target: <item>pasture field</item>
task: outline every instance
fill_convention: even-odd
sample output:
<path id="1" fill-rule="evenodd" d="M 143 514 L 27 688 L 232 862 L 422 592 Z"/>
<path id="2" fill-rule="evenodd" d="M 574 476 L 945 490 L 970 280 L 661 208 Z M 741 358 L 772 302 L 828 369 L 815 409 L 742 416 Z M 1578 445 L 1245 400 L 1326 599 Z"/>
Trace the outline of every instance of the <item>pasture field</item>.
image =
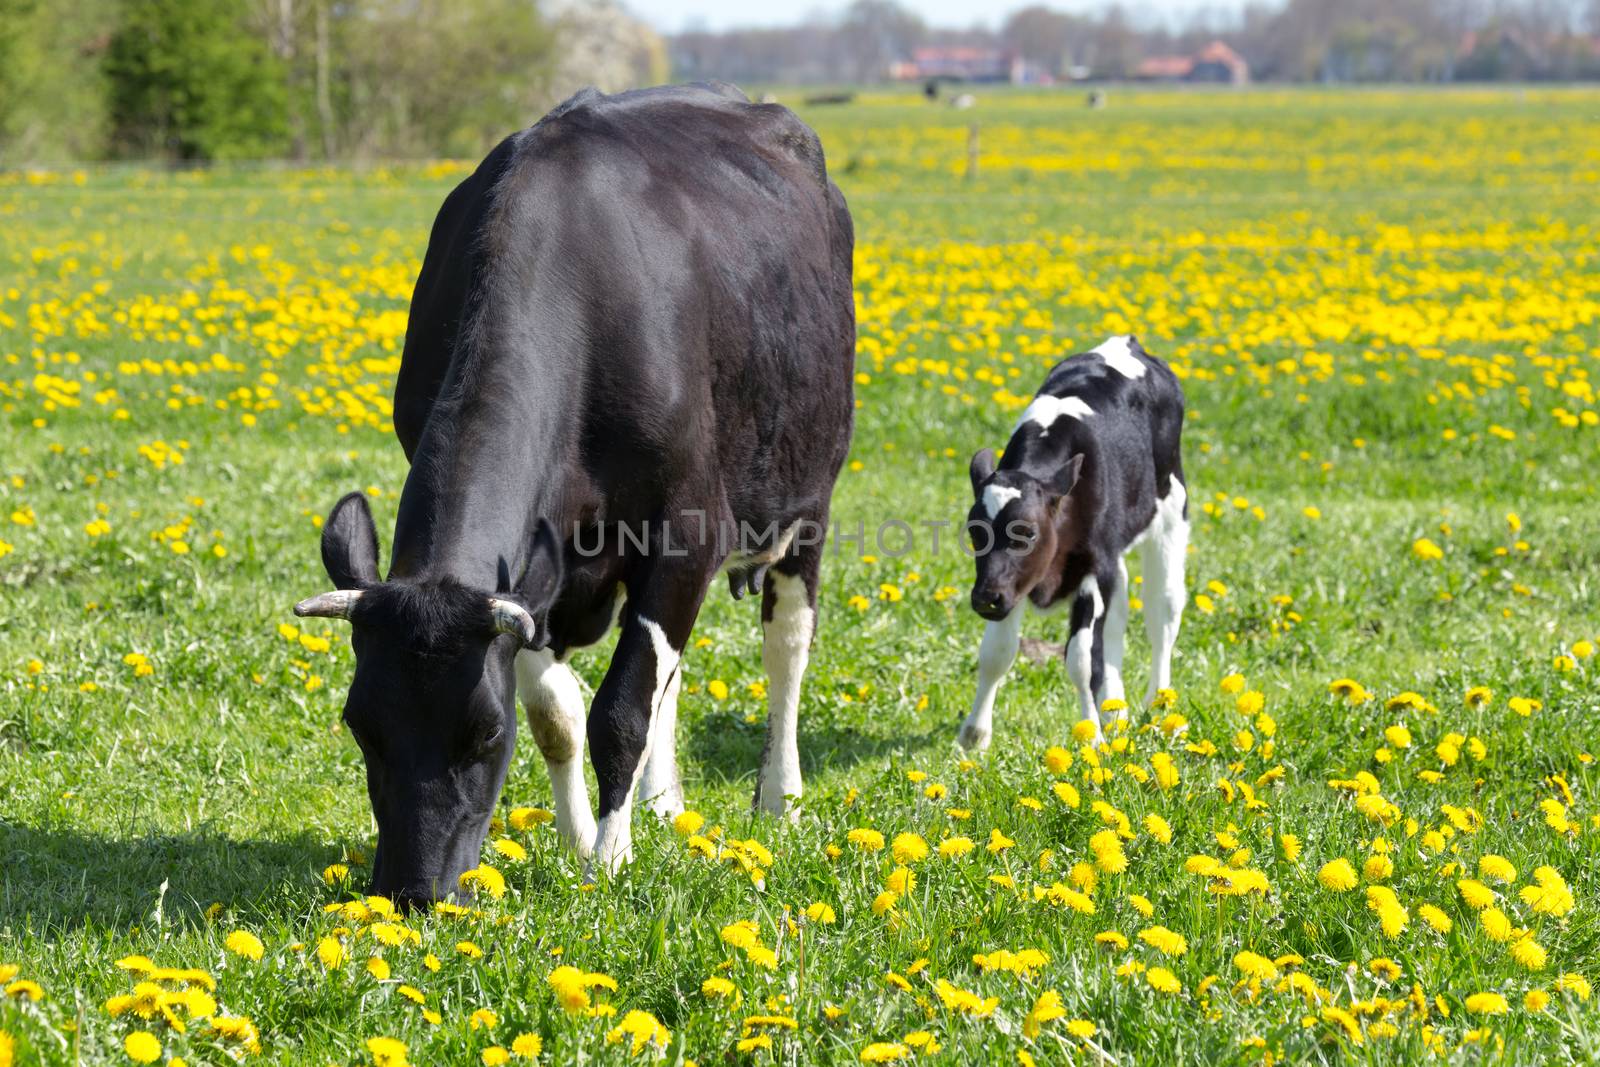
<path id="1" fill-rule="evenodd" d="M 765 716 L 756 607 L 713 588 L 685 664 L 680 751 L 692 816 L 671 827 L 640 816 L 634 866 L 590 888 L 554 838 L 543 762 L 523 741 L 473 899 L 436 915 L 397 917 L 360 895 L 373 836 L 358 752 L 338 723 L 352 658 L 344 625 L 295 622 L 290 605 L 323 589 L 318 520 L 343 491 L 368 490 L 385 543 L 406 467 L 387 420 L 410 292 L 435 209 L 467 164 L 175 173 L 130 168 L 0 177 L 0 1063 L 761 1063 L 1600 1062 L 1600 727 L 1594 651 L 1600 636 L 1600 230 L 1600 92 L 1509 91 L 1113 93 L 1105 111 L 1069 95 L 986 94 L 970 113 L 887 94 L 808 111 L 857 218 L 860 331 L 856 445 L 833 504 L 843 531 L 867 536 L 829 556 L 800 734 L 808 793 L 793 827 L 748 812 Z M 1183 376 L 1193 543 L 1175 686 L 1098 751 L 1073 738 L 1076 711 L 1059 658 L 1018 664 L 1001 695 L 992 754 L 966 762 L 952 740 L 972 696 L 981 623 L 965 605 L 971 562 L 923 524 L 965 517 L 970 453 L 999 444 L 1050 364 L 1129 330 Z M 1143 695 L 1146 645 L 1137 609 L 1130 631 L 1129 696 Z M 981 123 L 979 176 L 964 179 L 968 122 Z M 1063 618 L 1030 617 L 1025 636 L 1062 641 Z M 575 660 L 593 686 L 607 658 L 597 649 Z"/>

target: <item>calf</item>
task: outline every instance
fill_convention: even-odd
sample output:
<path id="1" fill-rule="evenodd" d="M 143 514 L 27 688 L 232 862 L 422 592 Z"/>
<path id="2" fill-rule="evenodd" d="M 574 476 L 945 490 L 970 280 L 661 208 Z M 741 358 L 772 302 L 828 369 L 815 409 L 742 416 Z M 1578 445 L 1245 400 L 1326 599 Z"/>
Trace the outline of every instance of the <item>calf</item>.
<path id="1" fill-rule="evenodd" d="M 717 85 L 578 95 L 500 145 L 446 200 L 435 222 L 415 290 L 395 396 L 394 427 L 411 465 L 399 503 L 389 575 L 380 581 L 374 523 L 361 493 L 340 500 L 325 526 L 321 554 L 337 590 L 297 604 L 296 614 L 349 619 L 357 661 L 343 716 L 363 754 L 378 833 L 373 890 L 414 901 L 447 895 L 478 855 L 511 758 L 519 693 L 552 781 L 557 829 L 582 853 L 612 870 L 629 857 L 634 801 L 667 813 L 683 810 L 674 752 L 681 658 L 709 584 L 726 565 L 736 592 L 761 589 L 769 707 L 767 744 L 754 798 L 758 808 L 781 813 L 801 792 L 796 719 L 815 615 L 822 538 L 833 484 L 849 446 L 853 414 L 852 222 L 813 132 L 783 106 L 753 104 L 733 87 Z M 620 628 L 609 666 L 588 710 L 567 656 Z M 586 735 L 599 787 L 599 825 L 591 813 L 581 763 Z"/>
<path id="2" fill-rule="evenodd" d="M 971 605 L 987 622 L 979 653 L 979 679 L 973 707 L 958 735 L 964 747 L 981 751 L 990 743 L 995 695 L 1018 650 L 1024 597 L 1040 612 L 1071 602 L 1065 662 L 1083 714 L 1100 736 L 1102 703 L 1124 698 L 1122 663 L 1129 604 L 1124 556 L 1135 544 L 1145 545 L 1145 615 L 1154 658 L 1146 702 L 1170 683 L 1170 664 L 1185 598 L 1184 565 L 1189 528 L 1180 447 L 1184 400 L 1177 379 L 1165 363 L 1147 354 L 1133 336 L 1118 336 L 1055 366 L 1021 417 L 1000 460 L 987 447 L 974 455 L 969 469 L 975 502 L 969 515 L 977 564 Z"/>

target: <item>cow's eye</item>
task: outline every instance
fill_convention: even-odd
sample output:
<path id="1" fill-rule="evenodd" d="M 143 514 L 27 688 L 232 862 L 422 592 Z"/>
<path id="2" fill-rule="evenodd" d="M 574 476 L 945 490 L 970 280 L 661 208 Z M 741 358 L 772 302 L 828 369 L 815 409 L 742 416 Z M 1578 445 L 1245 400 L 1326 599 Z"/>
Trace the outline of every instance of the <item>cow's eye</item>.
<path id="1" fill-rule="evenodd" d="M 497 723 L 491 727 L 479 733 L 475 744 L 472 749 L 476 755 L 486 755 L 490 753 L 498 746 L 504 734 L 504 725 Z"/>

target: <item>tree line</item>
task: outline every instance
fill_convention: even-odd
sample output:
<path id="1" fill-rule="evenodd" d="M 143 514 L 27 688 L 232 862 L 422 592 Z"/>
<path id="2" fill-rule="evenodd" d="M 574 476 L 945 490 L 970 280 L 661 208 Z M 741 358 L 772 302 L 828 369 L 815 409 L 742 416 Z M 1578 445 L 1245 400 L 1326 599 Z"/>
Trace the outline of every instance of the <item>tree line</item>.
<path id="1" fill-rule="evenodd" d="M 531 0 L 0 0 L 0 161 L 163 157 L 178 161 L 260 158 L 330 159 L 357 156 L 468 156 L 534 117 L 552 89 L 554 26 Z"/>
<path id="2" fill-rule="evenodd" d="M 1201 12 L 1177 27 L 1140 19 L 1137 7 L 1112 2 L 1095 13 L 1074 13 L 1036 4 L 1013 12 L 996 29 L 935 27 L 895 0 L 858 0 L 838 18 L 817 17 L 792 28 L 683 33 L 670 41 L 674 69 L 685 78 L 716 76 L 744 82 L 791 83 L 860 83 L 886 80 L 895 63 L 912 57 L 918 48 L 965 46 L 1004 50 L 1024 60 L 1032 71 L 1055 78 L 1115 80 L 1134 76 L 1140 61 L 1150 56 L 1191 54 L 1213 40 L 1222 39 L 1249 62 L 1254 80 L 1293 82 L 1404 82 L 1484 80 L 1571 80 L 1600 78 L 1600 0 L 1255 0 L 1234 13 Z"/>
<path id="3" fill-rule="evenodd" d="M 191 161 L 260 158 L 321 159 L 474 156 L 584 83 L 610 90 L 668 80 L 723 79 L 746 85 L 878 82 L 923 46 L 977 46 L 1017 56 L 1036 74 L 1065 80 L 1130 78 L 1145 57 L 1188 53 L 1220 37 L 1248 60 L 1255 80 L 1336 82 L 1577 79 L 1600 78 L 1600 0 L 1256 0 L 1232 15 L 1198 15 L 1182 26 L 1146 24 L 1117 3 L 1089 15 L 1038 5 L 1017 10 L 996 28 L 949 29 L 932 26 L 896 0 L 858 0 L 841 14 L 778 29 L 683 33 L 664 43 L 612 0 L 0 0 L 0 163 L 128 158 Z"/>

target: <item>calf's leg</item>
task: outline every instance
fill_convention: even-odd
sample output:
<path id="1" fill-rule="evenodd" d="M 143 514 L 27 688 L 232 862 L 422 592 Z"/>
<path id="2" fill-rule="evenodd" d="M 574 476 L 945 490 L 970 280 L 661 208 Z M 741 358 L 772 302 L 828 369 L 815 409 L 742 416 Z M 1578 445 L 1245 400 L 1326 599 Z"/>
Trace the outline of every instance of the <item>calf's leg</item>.
<path id="1" fill-rule="evenodd" d="M 1096 690 L 1103 680 L 1104 663 L 1103 644 L 1105 601 L 1115 581 L 1109 576 L 1101 578 L 1091 575 L 1084 578 L 1074 599 L 1070 619 L 1070 632 L 1065 655 L 1067 671 L 1079 698 L 1081 717 L 1094 724 L 1096 743 L 1103 737 Z"/>
<path id="2" fill-rule="evenodd" d="M 1146 627 L 1152 649 L 1152 670 L 1146 698 L 1147 704 L 1154 699 L 1158 690 L 1171 687 L 1171 662 L 1186 599 L 1184 571 L 1190 525 L 1185 516 L 1185 487 L 1175 476 L 1171 481 L 1168 495 L 1158 502 L 1155 525 L 1145 545 L 1144 583 Z"/>
<path id="3" fill-rule="evenodd" d="M 976 752 L 986 751 L 992 739 L 993 712 L 996 695 L 1018 652 L 1023 607 L 1020 603 L 1003 619 L 986 623 L 978 654 L 978 682 L 972 709 L 960 727 L 958 739 L 963 748 Z"/>
<path id="4" fill-rule="evenodd" d="M 1125 647 L 1125 637 L 1129 614 L 1128 577 L 1125 562 L 1119 558 L 1114 580 L 1106 600 L 1101 645 L 1103 649 L 1103 676 L 1095 692 L 1102 705 L 1108 700 L 1126 700 L 1122 672 Z M 1117 713 L 1117 717 L 1126 718 L 1124 710 Z"/>

